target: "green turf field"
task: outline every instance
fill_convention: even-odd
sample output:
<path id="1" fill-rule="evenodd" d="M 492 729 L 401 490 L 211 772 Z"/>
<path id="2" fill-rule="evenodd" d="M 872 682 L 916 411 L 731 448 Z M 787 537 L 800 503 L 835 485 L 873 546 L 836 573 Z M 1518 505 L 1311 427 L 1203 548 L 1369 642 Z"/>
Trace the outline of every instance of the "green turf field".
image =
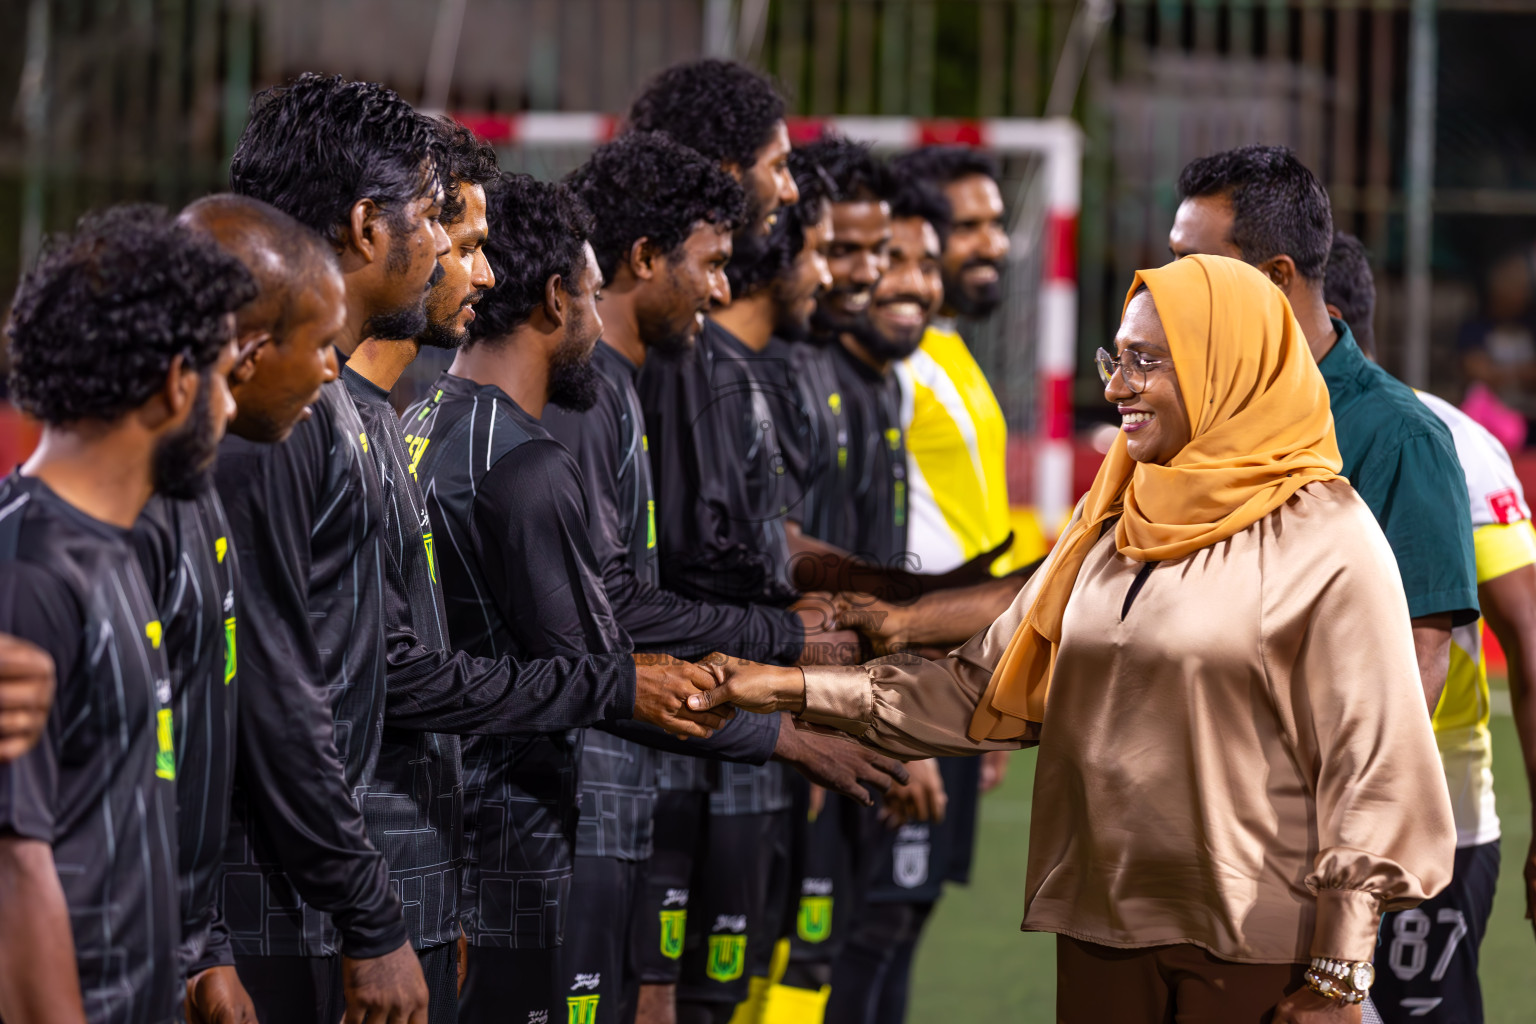
<path id="1" fill-rule="evenodd" d="M 938 908 L 918 955 L 909 1021 L 970 1021 L 1050 1022 L 1054 1020 L 1054 936 L 1020 933 L 1034 753 L 1017 753 L 1006 783 L 983 800 L 977 859 L 972 884 L 967 889 L 951 888 Z M 1529 1024 L 1536 1019 L 1536 941 L 1521 898 L 1521 865 L 1529 842 L 1531 814 L 1512 720 L 1506 716 L 1493 718 L 1496 786 L 1503 830 L 1502 869 L 1495 910 L 1482 950 L 1482 976 L 1488 1024 Z"/>

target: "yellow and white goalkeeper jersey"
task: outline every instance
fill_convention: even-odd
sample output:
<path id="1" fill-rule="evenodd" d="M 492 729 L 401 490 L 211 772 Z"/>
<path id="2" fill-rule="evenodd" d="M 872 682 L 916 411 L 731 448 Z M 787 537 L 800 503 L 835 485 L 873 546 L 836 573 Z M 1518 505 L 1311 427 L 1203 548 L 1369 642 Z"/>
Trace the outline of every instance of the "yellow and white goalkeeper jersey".
<path id="1" fill-rule="evenodd" d="M 1005 542 L 1011 527 L 1006 475 L 1007 428 L 1003 413 L 982 370 L 957 331 L 936 325 L 929 327 L 916 353 L 896 365 L 902 392 L 902 422 L 906 437 L 908 469 L 908 550 L 918 558 L 919 572 L 944 573 Z M 1003 575 L 1014 568 L 1011 552 L 1005 552 L 992 565 L 993 574 Z"/>
<path id="2" fill-rule="evenodd" d="M 1482 640 L 1484 624 L 1482 619 L 1454 630 L 1448 679 L 1432 723 L 1444 766 L 1456 824 L 1458 846 L 1480 845 L 1498 839 L 1501 832 L 1496 811 L 1491 768 L 1490 699 Z M 1536 535 L 1523 491 L 1506 450 L 1489 432 L 1456 407 L 1432 395 L 1419 393 L 1420 400 L 1450 428 L 1467 483 L 1474 534 L 1477 579 L 1480 584 L 1536 562 Z"/>

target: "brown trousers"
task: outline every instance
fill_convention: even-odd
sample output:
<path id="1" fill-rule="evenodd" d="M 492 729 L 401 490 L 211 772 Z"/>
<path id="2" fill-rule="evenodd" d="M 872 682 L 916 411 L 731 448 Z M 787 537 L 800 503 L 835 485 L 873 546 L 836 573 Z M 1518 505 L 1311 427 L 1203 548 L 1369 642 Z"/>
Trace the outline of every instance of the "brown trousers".
<path id="1" fill-rule="evenodd" d="M 1118 949 L 1057 935 L 1057 1023 L 1066 1024 L 1269 1024 L 1279 999 L 1303 985 L 1307 964 L 1249 964 L 1221 960 L 1198 946 L 1182 944 L 1136 949 Z"/>

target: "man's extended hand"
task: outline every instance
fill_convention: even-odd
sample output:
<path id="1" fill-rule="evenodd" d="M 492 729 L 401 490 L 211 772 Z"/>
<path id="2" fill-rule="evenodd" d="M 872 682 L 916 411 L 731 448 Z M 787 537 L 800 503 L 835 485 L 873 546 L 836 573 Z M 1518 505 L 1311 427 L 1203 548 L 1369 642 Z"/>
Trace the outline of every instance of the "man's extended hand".
<path id="1" fill-rule="evenodd" d="M 47 652 L 28 641 L 5 634 L 0 634 L 0 764 L 16 759 L 30 749 L 40 736 L 46 724 L 55 688 L 55 673 L 53 660 Z"/>
<path id="2" fill-rule="evenodd" d="M 408 942 L 391 952 L 378 957 L 363 959 L 341 958 L 346 1009 L 342 1024 L 428 1024 L 429 993 L 416 955 Z"/>
<path id="3" fill-rule="evenodd" d="M 635 654 L 636 690 L 634 719 L 657 726 L 676 736 L 706 738 L 723 725 L 735 712 L 729 708 L 710 710 L 714 704 L 699 708 L 688 703 L 691 695 L 705 695 L 715 687 L 717 677 L 707 668 L 660 654 Z"/>
<path id="4" fill-rule="evenodd" d="M 803 709 L 805 684 L 803 672 L 797 667 L 770 666 L 728 656 L 717 652 L 700 661 L 721 684 L 706 692 L 695 694 L 688 699 L 689 707 L 696 711 L 703 711 L 729 704 L 751 712 L 763 714 L 785 711 L 797 712 Z"/>
<path id="5" fill-rule="evenodd" d="M 895 784 L 905 782 L 908 776 L 907 770 L 900 762 L 880 754 L 844 736 L 813 731 L 807 725 L 797 725 L 792 717 L 785 714 L 773 758 L 793 767 L 814 784 L 845 795 L 867 806 L 874 806 L 866 785 L 885 792 Z"/>
<path id="6" fill-rule="evenodd" d="M 257 1024 L 258 1019 L 254 1005 L 233 966 L 222 965 L 209 968 L 188 979 L 186 983 L 186 1011 L 189 1024 Z"/>
<path id="7" fill-rule="evenodd" d="M 981 769 L 979 781 L 979 792 L 984 795 L 1003 783 L 1010 763 L 1012 751 L 1000 750 L 987 752 L 981 755 Z"/>
<path id="8" fill-rule="evenodd" d="M 832 604 L 838 625 L 856 630 L 869 639 L 877 655 L 901 652 L 908 644 L 906 627 L 908 607 L 885 601 L 871 595 L 851 592 L 842 592 L 833 597 Z"/>
<path id="9" fill-rule="evenodd" d="M 912 821 L 927 822 L 943 822 L 947 807 L 947 796 L 937 762 L 931 759 L 908 762 L 909 778 L 905 783 L 890 788 L 885 797 L 885 804 L 881 817 L 895 827 Z"/>
<path id="10" fill-rule="evenodd" d="M 1363 1008 L 1361 1004 L 1348 1005 L 1319 995 L 1304 985 L 1278 1002 L 1271 1024 L 1361 1024 Z"/>

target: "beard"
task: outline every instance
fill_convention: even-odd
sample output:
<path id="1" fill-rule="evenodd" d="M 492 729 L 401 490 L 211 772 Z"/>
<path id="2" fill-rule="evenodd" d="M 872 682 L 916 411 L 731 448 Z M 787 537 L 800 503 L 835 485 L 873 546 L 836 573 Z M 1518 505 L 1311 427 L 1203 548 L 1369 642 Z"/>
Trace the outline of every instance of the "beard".
<path id="1" fill-rule="evenodd" d="M 482 294 L 479 290 L 468 296 L 445 318 L 440 319 L 427 309 L 427 329 L 418 340 L 425 346 L 441 349 L 450 350 L 461 348 L 469 339 L 468 327 L 458 323 L 458 316 L 462 310 L 478 301 Z"/>
<path id="2" fill-rule="evenodd" d="M 550 361 L 548 383 L 548 399 L 551 404 L 573 412 L 586 412 L 595 404 L 598 392 L 598 372 L 592 363 L 593 347 L 589 345 L 584 317 L 574 312 L 565 339 Z"/>
<path id="3" fill-rule="evenodd" d="M 890 337 L 880 331 L 865 317 L 861 317 L 849 331 L 871 355 L 880 360 L 899 361 L 911 356 L 920 347 L 924 331 L 920 330 L 910 339 L 903 337 Z"/>
<path id="4" fill-rule="evenodd" d="M 441 265 L 434 262 L 432 274 L 420 297 L 410 304 L 390 311 L 372 316 L 363 324 L 362 337 L 386 341 L 414 340 L 426 334 L 431 326 L 426 307 L 431 288 L 445 275 Z M 395 252 L 393 245 L 386 266 L 393 269 Z"/>
<path id="5" fill-rule="evenodd" d="M 211 378 L 206 371 L 200 379 L 198 392 L 187 420 L 183 425 L 157 442 L 152 455 L 152 484 L 156 492 L 177 500 L 193 499 L 206 492 L 211 478 L 211 468 L 217 452 L 217 439 L 209 417 Z"/>
<path id="6" fill-rule="evenodd" d="M 1001 304 L 1003 299 L 1002 284 L 1003 265 L 996 261 L 978 258 L 967 261 L 956 275 L 944 274 L 944 286 L 945 302 L 959 314 L 972 319 L 981 319 L 990 316 Z M 965 284 L 964 275 L 966 270 L 981 266 L 993 267 L 998 273 L 998 279 L 979 286 Z"/>

